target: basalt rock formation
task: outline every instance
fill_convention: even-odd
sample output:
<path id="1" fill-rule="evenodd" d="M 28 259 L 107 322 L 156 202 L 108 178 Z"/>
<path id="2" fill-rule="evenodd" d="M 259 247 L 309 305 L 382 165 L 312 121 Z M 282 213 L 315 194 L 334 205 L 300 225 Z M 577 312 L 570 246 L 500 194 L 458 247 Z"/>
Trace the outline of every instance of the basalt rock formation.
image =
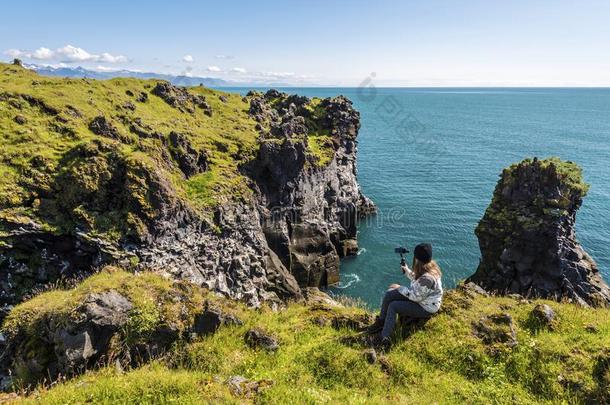
<path id="1" fill-rule="evenodd" d="M 343 97 L 323 100 L 313 107 L 307 97 L 291 96 L 270 89 L 265 95 L 251 94 L 250 111 L 257 121 L 265 125 L 261 130 L 262 140 L 257 158 L 249 167 L 251 175 L 255 180 L 264 234 L 271 248 L 295 277 L 301 286 L 323 286 L 339 281 L 339 258 L 354 253 L 356 242 L 356 224 L 359 216 L 367 215 L 375 211 L 375 205 L 361 193 L 356 178 L 356 137 L 359 126 L 359 114 L 353 109 L 350 101 Z"/>
<path id="2" fill-rule="evenodd" d="M 325 286 L 338 281 L 339 258 L 357 252 L 356 223 L 359 216 L 375 212 L 375 205 L 361 193 L 356 177 L 356 151 L 359 115 L 347 98 L 314 99 L 272 91 L 245 96 L 217 92 L 201 87 L 186 89 L 156 80 L 115 79 L 107 81 L 43 78 L 21 66 L 0 65 L 0 165 L 0 304 L 10 306 L 51 285 L 79 278 L 111 262 L 134 269 L 151 269 L 177 279 L 186 280 L 257 307 L 263 301 L 278 302 L 302 297 L 301 288 Z"/>
<path id="3" fill-rule="evenodd" d="M 215 319 L 203 316 L 210 311 L 202 311 L 202 289 L 185 282 L 174 282 L 153 274 L 134 275 L 112 267 L 107 267 L 71 290 L 52 291 L 44 299 L 44 293 L 23 304 L 21 308 L 9 314 L 2 327 L 3 342 L 0 346 L 0 386 L 8 384 L 14 377 L 26 384 L 35 383 L 44 378 L 54 380 L 60 376 L 73 376 L 100 365 L 114 363 L 120 367 L 127 367 L 160 355 L 180 338 L 186 339 L 200 330 L 215 331 L 220 325 L 213 325 Z M 228 318 L 237 319 L 228 313 L 222 313 L 222 324 L 228 324 Z"/>
<path id="4" fill-rule="evenodd" d="M 492 201 L 476 230 L 482 257 L 477 272 L 468 279 L 489 291 L 502 294 L 515 293 L 530 297 L 539 297 L 560 300 L 569 300 L 583 305 L 600 306 L 610 306 L 610 289 L 603 279 L 593 259 L 587 254 L 576 240 L 575 227 L 576 214 L 588 189 L 582 178 L 581 170 L 576 164 L 552 158 L 545 160 L 529 159 L 505 169 L 496 187 Z"/>

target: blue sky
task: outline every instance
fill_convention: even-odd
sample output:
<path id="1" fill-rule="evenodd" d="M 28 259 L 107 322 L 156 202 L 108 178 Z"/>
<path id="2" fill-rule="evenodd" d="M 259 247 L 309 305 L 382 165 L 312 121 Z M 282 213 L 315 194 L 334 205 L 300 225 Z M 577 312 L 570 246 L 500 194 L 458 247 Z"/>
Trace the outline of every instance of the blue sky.
<path id="1" fill-rule="evenodd" d="M 374 72 L 376 84 L 392 86 L 610 86 L 610 1 L 461 1 L 453 0 L 425 1 L 210 1 L 37 1 L 4 1 L 0 18 L 0 59 L 5 60 L 18 56 L 28 63 L 80 66 L 102 70 L 128 69 L 224 78 L 240 81 L 264 78 L 295 84 L 358 85 Z"/>

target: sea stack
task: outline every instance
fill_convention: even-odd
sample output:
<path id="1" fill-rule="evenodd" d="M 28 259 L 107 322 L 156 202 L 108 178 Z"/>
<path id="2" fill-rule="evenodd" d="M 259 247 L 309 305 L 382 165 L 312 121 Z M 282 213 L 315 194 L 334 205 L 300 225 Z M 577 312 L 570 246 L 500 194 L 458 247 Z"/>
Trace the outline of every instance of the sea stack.
<path id="1" fill-rule="evenodd" d="M 478 238 L 482 257 L 478 269 L 469 279 L 490 292 L 501 294 L 518 294 L 528 297 L 537 297 L 570 301 L 587 306 L 610 306 L 610 289 L 603 279 L 593 259 L 587 254 L 576 240 L 575 227 L 576 214 L 589 188 L 583 180 L 582 171 L 578 165 L 555 158 L 540 160 L 535 158 L 525 160 L 504 170 L 494 192 L 492 201 L 475 231 Z"/>

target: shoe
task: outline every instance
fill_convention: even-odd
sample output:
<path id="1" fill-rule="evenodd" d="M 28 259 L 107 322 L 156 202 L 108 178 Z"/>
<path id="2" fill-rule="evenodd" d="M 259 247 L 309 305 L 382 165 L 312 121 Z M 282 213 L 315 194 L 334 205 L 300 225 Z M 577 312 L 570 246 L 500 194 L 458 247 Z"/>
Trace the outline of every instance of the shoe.
<path id="1" fill-rule="evenodd" d="M 391 342 L 390 338 L 386 337 L 384 338 L 382 338 L 379 348 L 382 352 L 387 352 L 390 350 L 391 346 Z"/>
<path id="2" fill-rule="evenodd" d="M 365 339 L 365 343 L 369 346 L 375 348 L 379 347 L 381 343 L 382 339 L 381 334 L 379 333 L 375 333 L 370 335 Z"/>
<path id="3" fill-rule="evenodd" d="M 391 342 L 390 338 L 383 338 L 380 333 L 378 333 L 371 335 L 367 340 L 367 344 L 370 346 L 383 352 L 387 352 L 391 347 Z"/>
<path id="4" fill-rule="evenodd" d="M 368 327 L 367 327 L 366 331 L 370 334 L 374 334 L 379 332 L 383 329 L 384 323 L 385 320 L 378 317 L 377 316 L 373 324 Z"/>

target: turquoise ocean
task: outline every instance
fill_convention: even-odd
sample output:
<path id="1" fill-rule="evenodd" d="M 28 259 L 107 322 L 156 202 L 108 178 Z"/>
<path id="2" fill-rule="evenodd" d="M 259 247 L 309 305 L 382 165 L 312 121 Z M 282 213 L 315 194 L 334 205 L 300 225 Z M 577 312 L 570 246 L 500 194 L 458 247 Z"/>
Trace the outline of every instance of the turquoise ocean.
<path id="1" fill-rule="evenodd" d="M 538 88 L 370 88 L 286 88 L 281 91 L 310 96 L 327 97 L 342 94 L 351 99 L 361 114 L 358 157 L 358 175 L 362 191 L 380 207 L 378 216 L 363 220 L 359 225 L 359 255 L 342 261 L 340 284 L 330 289 L 332 293 L 360 298 L 372 307 L 377 307 L 382 293 L 391 282 L 406 283 L 399 269 L 399 257 L 393 252 L 396 246 L 405 246 L 411 250 L 418 242 L 432 242 L 435 257 L 443 269 L 445 287 L 451 287 L 477 270 L 480 254 L 474 230 L 490 201 L 496 183 L 503 168 L 524 158 L 558 156 L 578 163 L 584 169 L 584 178 L 592 186 L 577 217 L 577 236 L 583 246 L 595 259 L 606 280 L 610 282 L 610 89 Z"/>

